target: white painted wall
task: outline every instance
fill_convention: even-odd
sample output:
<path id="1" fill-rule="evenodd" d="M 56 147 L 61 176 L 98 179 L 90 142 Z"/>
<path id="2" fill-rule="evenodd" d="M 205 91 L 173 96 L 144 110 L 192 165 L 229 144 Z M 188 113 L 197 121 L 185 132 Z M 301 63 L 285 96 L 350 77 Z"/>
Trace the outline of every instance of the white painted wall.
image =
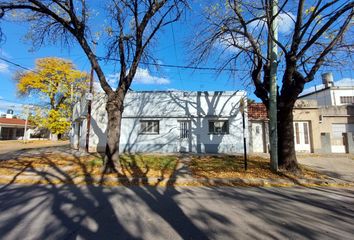
<path id="1" fill-rule="evenodd" d="M 331 88 L 315 93 L 312 94 L 307 96 L 301 97 L 301 100 L 317 100 L 318 104 L 318 106 L 337 106 L 346 105 L 340 103 L 340 97 L 343 96 L 354 96 L 354 88 L 348 87 L 331 87 Z"/>
<path id="2" fill-rule="evenodd" d="M 179 120 L 189 120 L 191 124 L 190 152 L 212 152 L 241 153 L 243 149 L 242 117 L 239 108 L 240 99 L 246 96 L 245 91 L 235 92 L 191 92 L 170 91 L 166 92 L 129 92 L 126 97 L 122 123 L 121 143 L 120 150 L 131 152 L 178 152 L 180 143 Z M 90 151 L 104 151 L 106 143 L 106 136 L 107 116 L 105 108 L 106 99 L 104 94 L 96 94 L 93 99 L 90 139 Z M 217 135 L 208 133 L 208 120 L 229 120 L 229 134 Z M 140 120 L 159 120 L 160 126 L 160 133 L 157 135 L 145 135 L 139 134 L 140 128 Z M 74 107 L 74 120 L 79 121 L 86 113 L 84 99 Z M 85 147 L 86 123 L 84 123 L 83 131 L 85 135 L 80 138 L 80 146 Z M 77 141 L 77 131 L 74 130 L 71 138 L 73 146 Z M 246 116 L 246 129 L 248 129 L 247 114 Z"/>

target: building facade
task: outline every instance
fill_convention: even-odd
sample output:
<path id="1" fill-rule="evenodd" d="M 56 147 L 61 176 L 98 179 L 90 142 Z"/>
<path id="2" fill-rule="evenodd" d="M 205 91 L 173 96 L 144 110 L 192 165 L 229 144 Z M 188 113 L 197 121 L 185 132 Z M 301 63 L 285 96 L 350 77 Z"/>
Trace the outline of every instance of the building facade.
<path id="1" fill-rule="evenodd" d="M 120 152 L 184 152 L 207 153 L 243 153 L 243 137 L 248 134 L 243 129 L 243 122 L 240 104 L 247 94 L 243 91 L 233 92 L 193 92 L 171 91 L 149 91 L 135 92 L 128 92 L 126 97 L 121 129 Z M 104 152 L 106 145 L 107 123 L 107 114 L 105 109 L 106 95 L 102 93 L 93 95 L 88 146 L 89 152 Z M 87 124 L 87 101 L 83 98 L 74 106 L 73 125 L 71 133 L 71 147 L 82 149 L 86 148 Z M 247 113 L 244 117 L 247 130 Z M 246 104 L 242 105 L 246 108 Z"/>
<path id="2" fill-rule="evenodd" d="M 317 86 L 311 91 L 307 91 L 298 98 L 302 100 L 312 100 L 317 102 L 319 109 L 318 118 L 321 136 L 322 148 L 324 152 L 342 153 L 353 152 L 354 150 L 350 148 L 352 139 L 351 137 L 354 133 L 354 82 L 348 81 L 344 82 L 338 81 L 334 83 L 332 73 L 326 73 L 322 75 L 322 84 Z"/>
<path id="3" fill-rule="evenodd" d="M 316 101 L 306 101 L 298 100 L 295 104 L 293 111 L 294 140 L 295 146 L 295 150 L 298 152 L 321 152 L 321 142 L 320 135 L 316 133 L 320 132 L 318 107 Z M 269 121 L 265 105 L 261 103 L 253 103 L 248 105 L 249 133 L 250 138 L 249 140 L 250 146 L 250 151 L 256 153 L 269 153 L 269 130 L 268 123 Z"/>
<path id="4" fill-rule="evenodd" d="M 339 82 L 334 82 L 331 74 L 327 73 L 322 76 L 322 84 L 305 90 L 296 102 L 293 110 L 294 138 L 295 148 L 297 152 L 325 153 L 354 153 L 354 145 L 353 141 L 354 129 L 354 88 L 351 84 L 344 85 Z M 262 103 L 248 105 L 249 116 L 250 150 L 253 152 L 268 152 L 269 136 L 267 111 Z"/>

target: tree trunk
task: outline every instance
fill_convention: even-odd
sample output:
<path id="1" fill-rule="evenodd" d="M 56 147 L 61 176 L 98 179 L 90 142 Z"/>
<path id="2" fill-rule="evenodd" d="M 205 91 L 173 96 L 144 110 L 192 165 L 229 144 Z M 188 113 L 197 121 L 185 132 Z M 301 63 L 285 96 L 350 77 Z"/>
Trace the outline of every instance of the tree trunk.
<path id="1" fill-rule="evenodd" d="M 119 166 L 119 148 L 120 140 L 121 126 L 121 122 L 123 111 L 123 100 L 119 100 L 118 94 L 114 94 L 114 96 L 109 96 L 107 101 L 106 108 L 107 113 L 108 117 L 107 130 L 107 141 L 105 153 L 104 163 L 104 167 L 103 172 L 106 173 L 110 173 L 117 172 L 116 165 L 117 163 Z"/>
<path id="2" fill-rule="evenodd" d="M 300 169 L 298 165 L 296 156 L 294 139 L 293 116 L 293 106 L 287 106 L 279 109 L 278 116 L 278 160 L 279 168 L 285 170 L 293 172 L 299 172 Z"/>

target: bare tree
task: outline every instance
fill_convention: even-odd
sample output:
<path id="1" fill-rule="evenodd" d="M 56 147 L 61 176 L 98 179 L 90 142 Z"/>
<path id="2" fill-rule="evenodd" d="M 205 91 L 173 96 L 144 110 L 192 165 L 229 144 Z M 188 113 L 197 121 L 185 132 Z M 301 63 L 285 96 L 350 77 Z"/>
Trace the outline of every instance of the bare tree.
<path id="1" fill-rule="evenodd" d="M 105 173 L 117 171 L 114 164 L 119 162 L 119 148 L 121 121 L 124 108 L 124 99 L 137 71 L 139 63 L 143 58 L 151 57 L 147 50 L 157 32 L 165 26 L 178 20 L 187 5 L 187 0 L 124 0 L 90 1 L 91 4 L 106 4 L 105 12 L 97 14 L 95 7 L 84 0 L 0 0 L 0 18 L 5 21 L 7 16 L 22 21 L 32 23 L 28 34 L 34 45 L 39 46 L 49 42 L 55 43 L 59 41 L 63 44 L 70 44 L 77 43 L 85 53 L 98 77 L 101 87 L 107 95 L 106 111 L 108 115 L 107 140 L 104 169 Z M 103 26 L 98 26 L 99 18 L 107 18 L 109 25 L 105 27 L 107 52 L 106 59 L 113 56 L 118 57 L 120 66 L 120 74 L 118 86 L 111 87 L 108 83 L 99 58 L 93 51 L 93 44 L 96 31 Z"/>
<path id="2" fill-rule="evenodd" d="M 336 64 L 333 57 L 341 57 L 341 59 L 351 59 L 350 54 L 352 53 L 354 40 L 352 33 L 353 27 L 354 1 L 342 1 L 338 0 L 326 1 L 319 0 L 309 1 L 301 0 L 297 1 L 279 0 L 279 10 L 272 18 L 270 12 L 271 0 L 254 1 L 240 0 L 228 0 L 208 7 L 205 12 L 205 21 L 194 46 L 198 57 L 194 60 L 196 64 L 211 58 L 217 61 L 224 68 L 231 65 L 237 69 L 242 68 L 249 68 L 252 81 L 255 87 L 255 94 L 268 108 L 269 96 L 270 57 L 269 40 L 274 38 L 268 31 L 270 25 L 276 16 L 280 21 L 279 31 L 285 24 L 292 27 L 286 32 L 280 31 L 280 36 L 276 43 L 280 51 L 278 62 L 280 66 L 277 98 L 278 120 L 278 150 L 279 168 L 294 171 L 299 171 L 296 157 L 294 143 L 293 116 L 293 107 L 299 95 L 303 90 L 305 84 L 313 81 L 315 75 L 322 65 Z"/>

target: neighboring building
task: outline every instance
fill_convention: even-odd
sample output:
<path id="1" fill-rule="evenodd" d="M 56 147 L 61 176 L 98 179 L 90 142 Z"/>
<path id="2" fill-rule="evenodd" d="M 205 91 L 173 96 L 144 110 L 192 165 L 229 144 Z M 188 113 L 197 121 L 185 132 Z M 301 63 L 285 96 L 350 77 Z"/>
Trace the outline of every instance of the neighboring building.
<path id="1" fill-rule="evenodd" d="M 42 129 L 37 129 L 32 126 L 28 122 L 26 125 L 26 120 L 17 118 L 13 114 L 13 110 L 9 109 L 6 114 L 0 117 L 0 140 L 24 140 L 22 139 L 31 140 L 44 139 L 48 139 L 49 135 L 49 131 Z M 26 133 L 25 131 L 26 128 Z"/>
<path id="2" fill-rule="evenodd" d="M 0 118 L 0 140 L 10 140 L 23 139 L 26 122 L 25 120 L 21 119 L 14 118 L 13 114 L 13 110 L 9 109 L 7 112 L 4 116 Z M 26 134 L 29 135 L 29 128 L 27 132 L 26 130 Z"/>
<path id="3" fill-rule="evenodd" d="M 320 135 L 318 134 L 319 130 L 319 117 L 317 105 L 315 101 L 306 101 L 298 100 L 295 104 L 293 112 L 294 120 L 293 124 L 294 126 L 294 136 L 295 150 L 299 152 L 320 152 L 321 148 Z M 249 133 L 250 152 L 259 153 L 265 153 L 269 152 L 269 134 L 268 121 L 269 121 L 265 105 L 261 103 L 248 104 Z"/>
<path id="4" fill-rule="evenodd" d="M 242 115 L 240 111 L 240 101 L 246 97 L 246 93 L 242 91 L 236 92 L 193 92 L 171 91 L 144 91 L 140 92 L 129 92 L 126 97 L 121 129 L 120 152 L 184 152 L 207 153 L 243 153 L 243 132 Z M 89 142 L 89 152 L 101 151 L 105 151 L 106 143 L 107 114 L 105 109 L 106 97 L 103 93 L 94 95 L 92 102 L 92 109 Z M 73 148 L 85 148 L 87 127 L 87 102 L 84 98 L 75 105 L 73 116 L 74 121 L 71 134 L 71 143 Z M 247 128 L 247 114 L 246 117 L 245 115 Z"/>
<path id="5" fill-rule="evenodd" d="M 322 76 L 322 84 L 304 90 L 302 94 L 300 95 L 299 99 L 306 100 L 316 100 L 319 107 L 340 106 L 346 106 L 354 104 L 354 81 L 351 80 L 334 82 L 333 77 L 331 73 L 323 73 Z"/>
<path id="6" fill-rule="evenodd" d="M 331 73 L 326 73 L 322 75 L 322 85 L 306 89 L 299 99 L 304 100 L 312 99 L 318 101 L 319 111 L 319 118 L 321 137 L 323 144 L 322 148 L 328 152 L 338 153 L 342 153 L 354 151 L 354 149 L 350 149 L 350 138 L 348 135 L 354 135 L 354 81 L 350 79 L 334 82 L 333 77 Z"/>
<path id="7" fill-rule="evenodd" d="M 267 112 L 265 104 L 259 103 L 252 103 L 248 105 L 247 111 L 248 109 L 249 131 L 249 144 L 250 152 L 257 153 L 269 153 L 269 131 L 268 127 L 269 121 Z"/>
<path id="8" fill-rule="evenodd" d="M 296 102 L 293 113 L 294 117 L 294 134 L 295 148 L 297 152 L 348 153 L 354 153 L 354 148 L 352 135 L 354 135 L 354 82 L 349 81 L 341 82 L 342 81 L 334 82 L 331 73 L 326 73 L 321 76 L 324 84 L 306 89 Z M 250 104 L 248 109 L 249 113 L 250 150 L 254 152 L 267 152 L 269 139 L 268 134 L 268 121 L 266 107 L 262 104 Z"/>

